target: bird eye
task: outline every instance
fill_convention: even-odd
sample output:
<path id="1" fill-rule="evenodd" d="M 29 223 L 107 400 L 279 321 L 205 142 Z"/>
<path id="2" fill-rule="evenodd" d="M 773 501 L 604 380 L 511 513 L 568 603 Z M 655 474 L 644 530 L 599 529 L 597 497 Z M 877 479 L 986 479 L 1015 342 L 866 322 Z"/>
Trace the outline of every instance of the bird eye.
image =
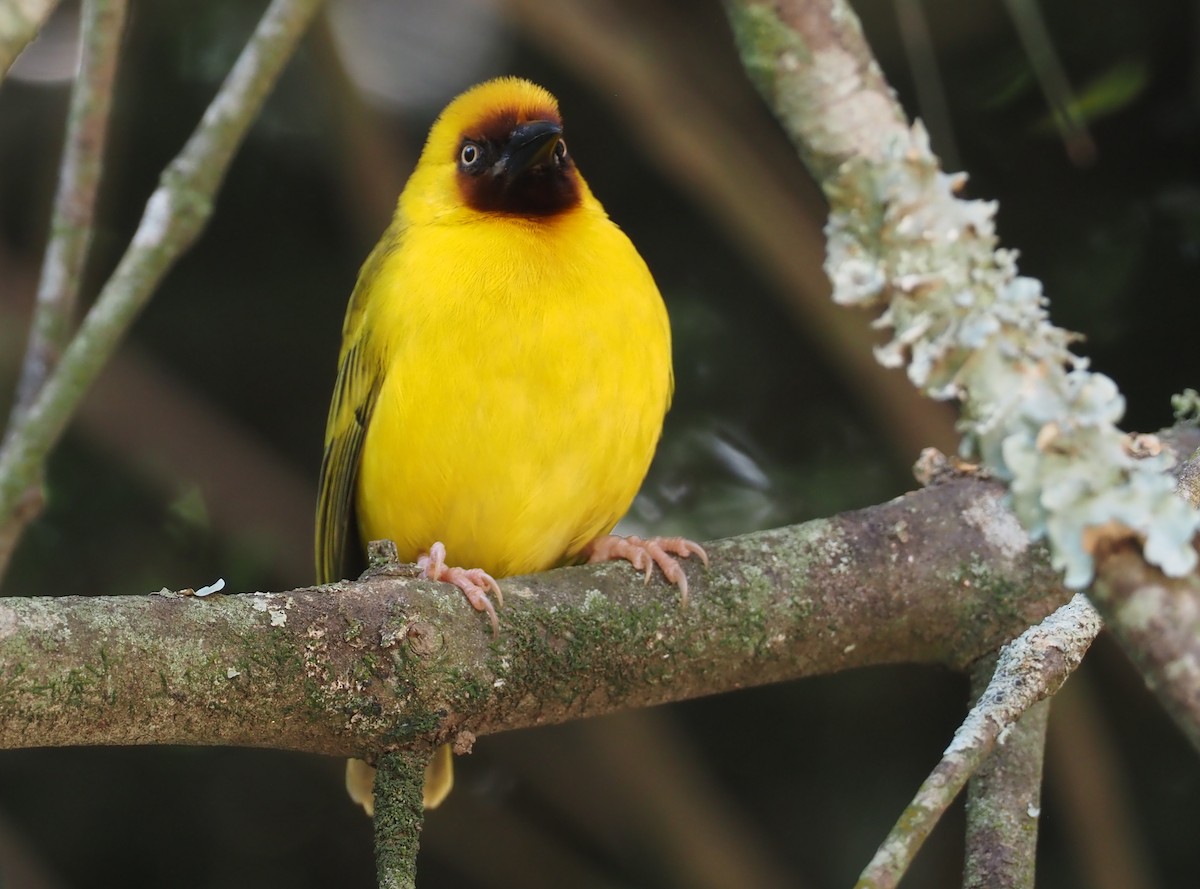
<path id="1" fill-rule="evenodd" d="M 553 152 L 555 160 L 561 162 L 567 157 L 567 148 L 564 139 L 559 139 L 556 143 Z"/>
<path id="2" fill-rule="evenodd" d="M 472 142 L 467 142 L 463 144 L 460 153 L 460 161 L 463 166 L 469 167 L 475 164 L 481 156 L 481 152 L 478 146 Z"/>

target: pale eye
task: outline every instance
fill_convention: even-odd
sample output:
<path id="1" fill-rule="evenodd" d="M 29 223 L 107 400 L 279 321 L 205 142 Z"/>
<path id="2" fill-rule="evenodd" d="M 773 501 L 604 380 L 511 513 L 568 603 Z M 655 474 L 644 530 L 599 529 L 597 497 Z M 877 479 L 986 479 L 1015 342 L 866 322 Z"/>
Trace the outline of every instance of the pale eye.
<path id="1" fill-rule="evenodd" d="M 567 148 L 565 142 L 565 140 L 559 139 L 553 150 L 554 158 L 560 162 L 566 158 L 567 154 Z"/>
<path id="2" fill-rule="evenodd" d="M 470 142 L 466 142 L 463 146 L 460 153 L 460 162 L 465 166 L 470 166 L 476 163 L 480 156 L 480 150 L 478 146 Z"/>

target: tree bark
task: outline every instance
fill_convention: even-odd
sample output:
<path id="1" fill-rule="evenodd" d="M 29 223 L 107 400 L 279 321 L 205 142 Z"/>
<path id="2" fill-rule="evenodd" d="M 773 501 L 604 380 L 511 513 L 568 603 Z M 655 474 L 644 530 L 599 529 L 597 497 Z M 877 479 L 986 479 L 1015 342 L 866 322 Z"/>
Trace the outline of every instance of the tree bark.
<path id="1" fill-rule="evenodd" d="M 0 748 L 101 744 L 229 744 L 369 757 L 386 750 L 571 719 L 873 664 L 928 663 L 962 669 L 1069 600 L 1041 547 L 1032 544 L 1003 504 L 1001 486 L 971 476 L 955 477 L 883 505 L 791 527 L 711 543 L 711 570 L 688 565 L 693 602 L 680 608 L 675 590 L 617 563 L 508 579 L 499 640 L 451 587 L 381 572 L 358 581 L 286 592 L 199 597 L 172 593 L 120 597 L 10 598 L 0 601 Z"/>

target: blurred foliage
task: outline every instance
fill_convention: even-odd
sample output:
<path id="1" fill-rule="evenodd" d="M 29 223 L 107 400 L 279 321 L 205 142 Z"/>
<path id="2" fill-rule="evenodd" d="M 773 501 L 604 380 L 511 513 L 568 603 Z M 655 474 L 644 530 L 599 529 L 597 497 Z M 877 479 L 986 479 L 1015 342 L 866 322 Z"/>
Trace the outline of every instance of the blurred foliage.
<path id="1" fill-rule="evenodd" d="M 771 280 L 662 171 L 607 104 L 603 72 L 568 71 L 479 0 L 418 4 L 342 3 L 338 16 L 364 15 L 384 37 L 368 47 L 345 43 L 346 25 L 314 34 L 285 77 L 236 161 L 209 229 L 140 319 L 132 339 L 176 381 L 181 397 L 198 398 L 313 489 L 345 300 L 435 113 L 455 89 L 497 73 L 526 74 L 560 96 L 575 154 L 594 191 L 644 252 L 673 313 L 678 391 L 657 462 L 628 522 L 657 530 L 718 537 L 883 501 L 913 486 L 878 422 L 821 356 L 822 330 L 798 330 Z M 1196 383 L 1198 363 L 1190 343 L 1200 263 L 1200 85 L 1194 5 L 1164 0 L 1045 4 L 1043 14 L 1097 151 L 1088 167 L 1071 162 L 1003 5 L 925 3 L 956 139 L 974 196 L 998 198 L 1004 242 L 1022 251 L 1022 271 L 1044 279 L 1056 321 L 1087 336 L 1084 350 L 1128 395 L 1130 428 L 1150 430 L 1171 421 L 1170 395 Z M 9 751 L 0 756 L 0 876 L 14 873 L 21 854 L 41 863 L 45 886 L 372 886 L 370 825 L 342 796 L 339 762 L 254 750 Z M 691 779 L 744 833 L 713 853 L 764 857 L 795 886 L 848 886 L 946 744 L 966 700 L 961 679 L 933 671 L 897 667 L 666 707 L 674 754 L 704 764 Z M 48 511 L 31 529 L 3 589 L 8 595 L 130 593 L 208 583 L 223 575 L 233 590 L 279 588 L 311 577 L 311 566 L 281 559 L 267 529 L 239 525 L 211 502 L 203 480 L 226 470 L 221 449 L 170 467 L 170 482 L 98 441 L 84 422 L 53 457 Z M 618 792 L 624 772 L 574 753 L 584 727 L 566 726 L 484 739 L 460 767 L 460 788 L 428 822 L 422 865 L 425 886 L 686 885 L 637 829 L 636 798 L 683 791 L 653 783 Z M 184 142 L 265 3 L 134 2 L 121 71 L 89 293 L 115 265 L 162 167 Z M 1094 781 L 1114 785 L 1134 831 L 1124 841 L 1145 853 L 1144 886 L 1184 885 L 1199 866 L 1200 765 L 1114 648 L 1102 644 L 1077 682 L 1101 689 L 1093 723 L 1120 753 L 1118 769 L 1098 761 Z M 62 80 L 13 78 L 0 87 L 0 273 L 29 280 L 43 245 L 69 87 Z M 1088 886 L 1071 829 L 1072 811 L 1052 769 L 1044 807 L 1040 886 Z M 676 35 L 703 48 L 746 104 L 758 102 L 728 53 L 715 0 L 695 9 L 696 27 Z M 907 103 L 913 92 L 889 1 L 859 4 L 884 68 Z M 957 886 L 962 833 L 954 820 L 938 830 L 910 885 Z M 538 783 L 539 763 L 588 787 L 568 804 Z M 0 281 L 0 325 L 25 312 L 32 291 Z M 486 29 L 467 50 L 409 54 L 409 43 L 445 48 L 454 29 Z M 190 436 L 195 430 L 157 428 L 155 404 L 144 405 L 146 436 Z M 633 17 L 663 13 L 672 3 L 608 2 Z M 345 72 L 365 67 L 382 73 L 368 99 Z M 381 102 L 377 85 L 391 77 L 412 86 Z M 0 382 L 15 380 L 17 354 L 0 355 Z M 1052 716 L 1054 743 L 1075 743 Z M 668 826 L 687 841 L 691 820 Z M 271 498 L 268 486 L 244 497 Z"/>

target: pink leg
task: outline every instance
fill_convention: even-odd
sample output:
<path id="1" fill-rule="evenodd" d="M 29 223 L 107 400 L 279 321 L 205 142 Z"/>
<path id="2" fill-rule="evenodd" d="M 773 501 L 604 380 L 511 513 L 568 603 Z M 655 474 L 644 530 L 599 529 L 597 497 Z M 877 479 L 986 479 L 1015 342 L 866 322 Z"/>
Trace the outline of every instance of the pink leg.
<path id="1" fill-rule="evenodd" d="M 490 618 L 494 636 L 498 636 L 499 630 L 498 618 L 494 607 L 488 596 L 489 591 L 494 595 L 499 606 L 503 607 L 503 597 L 501 589 L 495 579 L 482 569 L 446 566 L 446 547 L 440 542 L 435 542 L 427 553 L 421 554 L 417 560 L 417 566 L 427 579 L 453 584 L 462 591 L 472 606 L 478 611 L 486 612 Z"/>
<path id="2" fill-rule="evenodd" d="M 707 555 L 701 546 L 690 540 L 680 537 L 656 537 L 644 540 L 636 536 L 622 537 L 614 535 L 607 535 L 597 538 L 587 545 L 582 552 L 588 563 L 620 559 L 628 561 L 636 568 L 643 571 L 648 583 L 655 565 L 659 567 L 667 581 L 678 586 L 681 594 L 681 605 L 686 607 L 688 600 L 688 584 L 686 575 L 676 556 L 686 558 L 692 555 L 698 556 L 706 567 L 709 563 Z"/>

